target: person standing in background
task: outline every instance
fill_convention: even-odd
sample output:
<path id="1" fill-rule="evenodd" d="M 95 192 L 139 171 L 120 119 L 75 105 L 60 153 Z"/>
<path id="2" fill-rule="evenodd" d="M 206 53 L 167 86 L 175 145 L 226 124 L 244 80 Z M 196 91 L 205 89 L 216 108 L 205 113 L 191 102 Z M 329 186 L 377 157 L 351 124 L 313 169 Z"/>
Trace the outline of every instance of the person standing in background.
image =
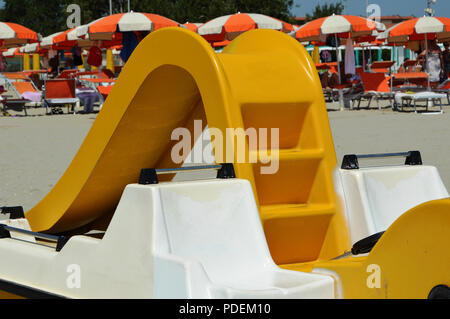
<path id="1" fill-rule="evenodd" d="M 81 48 L 78 47 L 78 45 L 76 45 L 71 49 L 72 55 L 73 65 L 76 67 L 83 65 L 82 55 L 82 51 Z"/>
<path id="2" fill-rule="evenodd" d="M 444 69 L 448 76 L 448 73 L 450 73 L 450 57 L 449 42 L 444 42 L 444 50 L 442 54 L 443 54 L 444 65 Z"/>
<path id="3" fill-rule="evenodd" d="M 442 52 L 439 46 L 437 45 L 436 40 L 428 40 L 428 46 L 427 50 L 423 51 L 420 55 L 425 57 L 425 70 L 429 76 L 430 82 L 436 83 L 440 82 L 444 73 L 444 61 Z"/>
<path id="4" fill-rule="evenodd" d="M 0 53 L 0 72 L 2 72 L 6 70 L 7 66 L 7 61 L 4 55 L 2 54 L 4 53 Z"/>
<path id="5" fill-rule="evenodd" d="M 59 59 L 58 55 L 54 55 L 49 61 L 49 65 L 51 69 L 50 73 L 55 77 L 58 75 L 59 71 Z"/>

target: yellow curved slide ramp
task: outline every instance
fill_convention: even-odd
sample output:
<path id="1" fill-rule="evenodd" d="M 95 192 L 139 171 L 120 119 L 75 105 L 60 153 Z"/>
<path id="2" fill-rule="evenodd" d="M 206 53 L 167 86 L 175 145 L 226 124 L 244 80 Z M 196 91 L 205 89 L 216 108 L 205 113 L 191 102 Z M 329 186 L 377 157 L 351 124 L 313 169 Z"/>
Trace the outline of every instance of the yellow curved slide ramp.
<path id="1" fill-rule="evenodd" d="M 63 176 L 45 198 L 25 214 L 34 231 L 62 232 L 76 229 L 113 212 L 126 185 L 137 182 L 141 169 L 149 167 L 164 168 L 177 166 L 171 159 L 171 132 L 179 126 L 192 130 L 194 119 L 206 119 L 203 126 L 214 127 L 228 135 L 226 128 L 266 128 L 268 132 L 268 146 L 272 144 L 271 128 L 279 128 L 279 160 L 274 174 L 261 174 L 269 155 L 263 146 L 249 149 L 249 142 L 245 143 L 246 151 L 259 159 L 257 163 L 237 163 L 235 154 L 234 159 L 237 177 L 251 181 L 259 206 L 262 220 L 271 253 L 277 263 L 294 263 L 331 258 L 345 251 L 350 245 L 343 214 L 336 202 L 331 174 L 336 164 L 336 158 L 318 74 L 308 53 L 296 40 L 280 32 L 269 30 L 256 30 L 244 33 L 233 41 L 222 53 L 217 54 L 205 40 L 193 32 L 179 28 L 166 28 L 151 34 L 140 43 L 122 71 L 111 93 L 75 157 Z M 226 161 L 215 154 L 217 163 Z"/>

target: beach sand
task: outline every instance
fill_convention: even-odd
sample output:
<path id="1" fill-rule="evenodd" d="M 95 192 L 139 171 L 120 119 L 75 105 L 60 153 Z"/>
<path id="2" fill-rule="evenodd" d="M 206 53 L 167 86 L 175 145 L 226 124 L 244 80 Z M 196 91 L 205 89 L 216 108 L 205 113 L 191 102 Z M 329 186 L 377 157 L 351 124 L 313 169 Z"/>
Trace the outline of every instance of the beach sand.
<path id="1" fill-rule="evenodd" d="M 44 116 L 44 109 L 32 109 L 28 112 L 33 116 L 23 117 L 0 117 L 0 144 L 2 148 L 0 159 L 0 206 L 10 206 L 21 205 L 26 210 L 30 209 L 50 191 L 70 163 L 95 119 L 95 114 L 60 115 Z M 327 104 L 328 114 L 339 166 L 344 154 L 358 154 L 396 152 L 412 150 L 420 150 L 424 164 L 437 166 L 446 187 L 450 190 L 450 106 L 444 106 L 444 114 L 415 114 L 411 112 L 393 112 L 390 108 L 363 110 L 348 110 L 340 111 L 336 103 Z M 379 164 L 381 161 L 374 160 L 370 162 L 360 162 L 361 166 Z M 395 158 L 392 163 L 402 164 L 405 159 Z"/>

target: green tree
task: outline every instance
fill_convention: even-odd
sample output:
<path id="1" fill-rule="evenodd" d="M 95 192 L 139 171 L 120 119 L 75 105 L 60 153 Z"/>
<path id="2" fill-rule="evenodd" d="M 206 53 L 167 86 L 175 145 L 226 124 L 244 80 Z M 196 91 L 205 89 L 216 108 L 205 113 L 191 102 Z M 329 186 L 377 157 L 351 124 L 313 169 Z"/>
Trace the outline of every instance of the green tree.
<path id="1" fill-rule="evenodd" d="M 157 13 L 170 18 L 181 23 L 190 22 L 197 22 L 201 23 L 223 15 L 233 14 L 238 12 L 259 13 L 264 14 L 288 21 L 292 19 L 290 12 L 294 0 L 142 0 L 140 1 L 132 1 L 132 7 L 134 11 L 149 12 Z"/>
<path id="2" fill-rule="evenodd" d="M 344 6 L 341 1 L 333 4 L 324 4 L 322 5 L 318 4 L 315 8 L 311 15 L 309 14 L 306 15 L 306 20 L 309 21 L 319 18 L 324 17 L 330 16 L 330 15 L 334 14 L 338 15 L 343 13 L 344 9 Z"/>
<path id="3" fill-rule="evenodd" d="M 54 0 L 43 1 L 35 0 L 6 0 L 4 8 L 0 12 L 0 20 L 6 22 L 12 22 L 20 24 L 42 34 L 47 35 L 59 31 L 64 24 L 66 19 L 65 15 L 61 14 L 65 5 L 62 1 Z"/>

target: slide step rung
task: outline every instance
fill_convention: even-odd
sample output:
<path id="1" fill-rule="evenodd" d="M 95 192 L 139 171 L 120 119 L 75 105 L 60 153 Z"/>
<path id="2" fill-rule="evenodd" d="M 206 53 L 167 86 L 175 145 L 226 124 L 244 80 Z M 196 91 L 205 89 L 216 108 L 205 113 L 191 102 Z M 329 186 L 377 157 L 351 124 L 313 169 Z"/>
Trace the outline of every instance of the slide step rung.
<path id="1" fill-rule="evenodd" d="M 278 205 L 261 205 L 261 216 L 263 219 L 284 218 L 292 217 L 328 215 L 331 216 L 335 213 L 335 209 L 333 205 L 325 204 L 282 204 Z"/>

